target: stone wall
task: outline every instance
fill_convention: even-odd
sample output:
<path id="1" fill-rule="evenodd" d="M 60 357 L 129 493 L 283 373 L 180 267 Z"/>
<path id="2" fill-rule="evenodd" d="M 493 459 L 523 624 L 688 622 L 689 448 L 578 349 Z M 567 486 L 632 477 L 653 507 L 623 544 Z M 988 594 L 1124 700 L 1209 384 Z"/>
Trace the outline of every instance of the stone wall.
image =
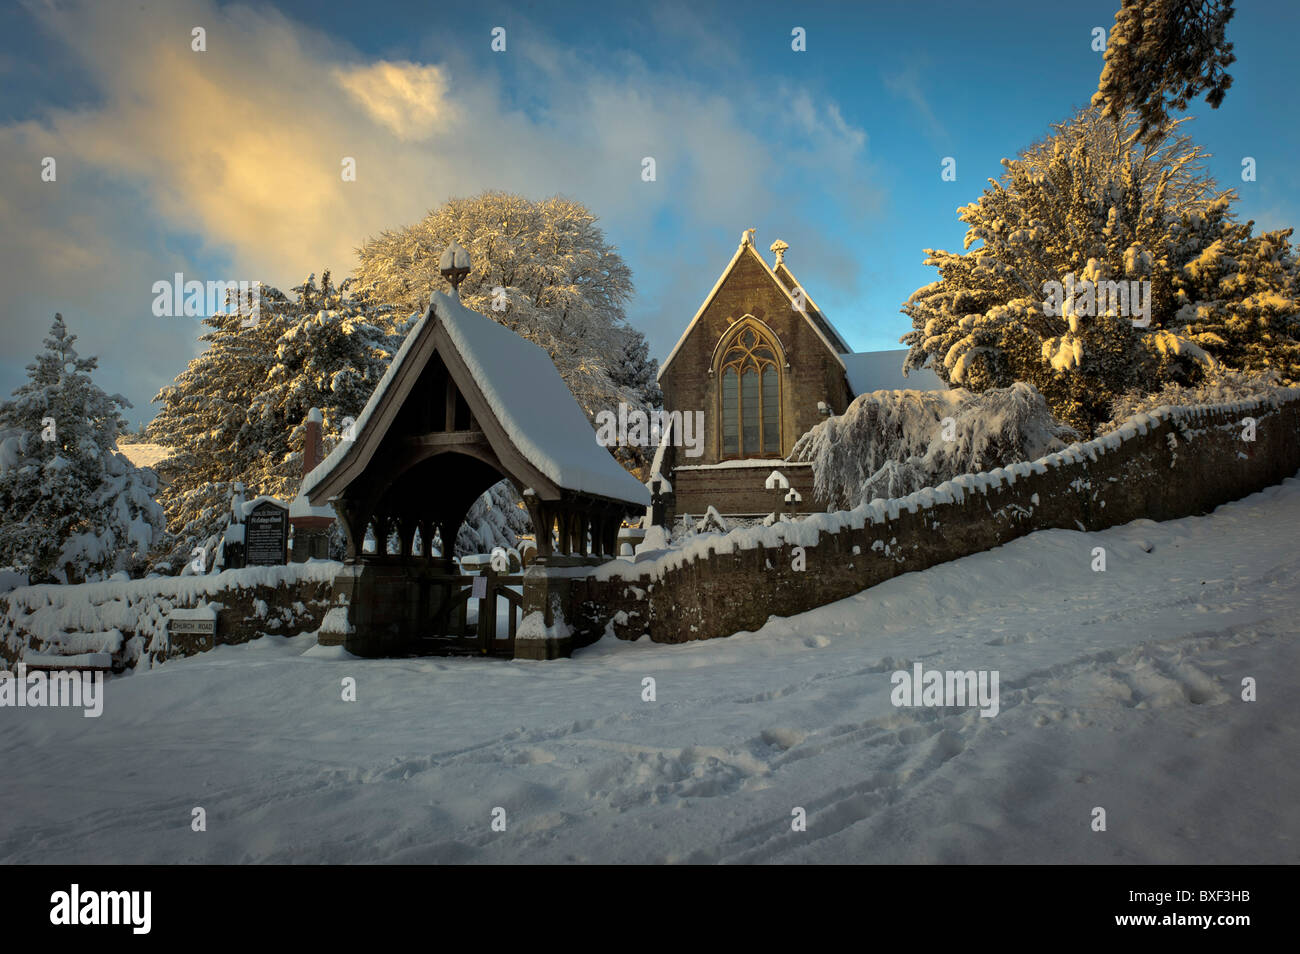
<path id="1" fill-rule="evenodd" d="M 765 480 L 775 470 L 779 470 L 803 498 L 796 508 L 801 513 L 825 511 L 825 502 L 818 503 L 814 497 L 812 464 L 774 460 L 740 467 L 723 465 L 694 469 L 690 465 L 680 466 L 673 472 L 673 519 L 687 513 L 697 521 L 711 504 L 723 515 L 765 515 L 774 512 L 777 502 L 776 492 L 765 489 Z"/>
<path id="2" fill-rule="evenodd" d="M 633 563 L 622 559 L 601 566 L 592 578 L 571 582 L 565 614 L 571 625 L 587 639 L 611 629 L 619 638 L 675 642 L 718 637 L 761 627 L 770 616 L 791 616 L 847 597 L 890 578 L 995 547 L 1036 530 L 1054 528 L 1094 531 L 1140 519 L 1166 520 L 1204 513 L 1295 475 L 1300 468 L 1300 391 L 1292 389 L 1260 400 L 1206 408 L 1167 408 L 1136 416 L 1115 432 L 1037 461 L 962 477 L 907 497 L 766 528 L 750 528 L 694 539 L 685 548 Z M 1246 417 L 1255 419 L 1255 441 L 1243 440 Z"/>
<path id="3" fill-rule="evenodd" d="M 301 581 L 270 586 L 236 587 L 213 595 L 213 602 L 220 603 L 215 637 L 192 634 L 170 634 L 168 651 L 158 657 L 186 656 L 222 645 L 237 645 L 268 634 L 290 637 L 317 630 L 325 614 L 333 603 L 332 583 L 323 581 Z"/>
<path id="4" fill-rule="evenodd" d="M 22 587 L 0 596 L 0 659 L 10 666 L 28 654 L 71 655 L 100 646 L 111 649 L 115 671 L 211 649 L 216 645 L 239 644 L 266 634 L 292 636 L 317 630 L 333 599 L 333 579 L 342 564 L 320 561 L 315 563 L 233 570 L 209 575 L 100 582 L 67 586 L 49 585 Z M 217 622 L 215 635 L 168 634 L 168 617 L 174 610 L 214 608 Z"/>
<path id="5" fill-rule="evenodd" d="M 1035 530 L 1055 528 L 1094 531 L 1140 519 L 1168 520 L 1202 513 L 1280 482 L 1300 471 L 1300 391 L 1290 390 L 1259 401 L 1213 407 L 1165 409 L 1136 417 L 1114 433 L 1036 461 L 957 478 L 904 498 L 786 523 L 698 537 L 679 549 L 598 566 L 533 566 L 525 574 L 524 615 L 532 618 L 515 643 L 520 658 L 553 658 L 609 634 L 671 643 L 725 636 L 761 627 L 770 616 L 791 616 L 850 596 L 890 578 L 999 546 Z M 347 575 L 342 564 L 321 562 L 190 577 L 62 586 L 26 587 L 0 596 L 0 657 L 13 664 L 26 652 L 58 652 L 116 631 L 123 635 L 114 665 L 127 667 L 142 658 L 158 661 L 272 633 L 288 635 L 320 630 L 328 609 L 346 613 L 347 587 L 335 585 Z M 168 612 L 219 603 L 217 637 L 167 636 Z M 427 619 L 434 607 L 381 600 L 371 608 L 399 631 L 406 618 Z M 1246 418 L 1255 420 L 1255 441 L 1243 440 Z M 394 647 L 375 645 L 366 654 L 380 654 Z M 321 641 L 346 642 L 343 632 Z"/>

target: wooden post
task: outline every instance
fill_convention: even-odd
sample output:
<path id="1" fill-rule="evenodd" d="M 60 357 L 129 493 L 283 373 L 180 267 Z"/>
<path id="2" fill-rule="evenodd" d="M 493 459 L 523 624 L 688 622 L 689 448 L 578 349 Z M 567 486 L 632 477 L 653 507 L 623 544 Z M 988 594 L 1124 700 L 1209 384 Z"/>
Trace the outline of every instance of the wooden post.
<path id="1" fill-rule="evenodd" d="M 478 633 L 481 653 L 485 655 L 490 654 L 492 642 L 495 638 L 496 622 L 496 575 L 489 566 L 480 572 L 486 581 L 485 595 L 479 599 L 478 616 Z"/>

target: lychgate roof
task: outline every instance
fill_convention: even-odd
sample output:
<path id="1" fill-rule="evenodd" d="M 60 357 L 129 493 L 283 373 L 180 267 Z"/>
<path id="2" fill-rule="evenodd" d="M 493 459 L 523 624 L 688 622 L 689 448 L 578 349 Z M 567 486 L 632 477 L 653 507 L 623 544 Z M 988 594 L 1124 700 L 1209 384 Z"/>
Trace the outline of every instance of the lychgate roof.
<path id="1" fill-rule="evenodd" d="M 458 385 L 475 406 L 475 415 L 501 461 L 521 463 L 514 476 L 546 500 L 565 490 L 642 506 L 649 504 L 649 492 L 596 442 L 595 432 L 546 352 L 493 320 L 462 305 L 458 298 L 435 290 L 425 314 L 410 333 L 355 424 L 355 440 L 341 442 L 304 480 L 302 491 L 316 504 L 338 495 L 370 463 L 396 413 L 435 353 L 441 353 Z"/>

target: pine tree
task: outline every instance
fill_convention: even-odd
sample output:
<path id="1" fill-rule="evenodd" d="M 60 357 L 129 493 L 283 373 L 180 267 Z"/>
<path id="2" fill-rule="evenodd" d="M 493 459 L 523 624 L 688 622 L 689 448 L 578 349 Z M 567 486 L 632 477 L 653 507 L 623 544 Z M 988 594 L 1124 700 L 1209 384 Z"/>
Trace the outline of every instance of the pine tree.
<path id="1" fill-rule="evenodd" d="M 347 417 L 357 418 L 414 319 L 399 320 L 392 309 L 354 291 L 350 280 L 334 287 L 326 270 L 318 286 L 313 274 L 288 297 L 275 288 L 263 289 L 257 323 L 237 313 L 212 315 L 203 322 L 211 329 L 200 338 L 209 345 L 171 385 L 161 390 L 154 400 L 163 406 L 149 428 L 149 438 L 173 448 L 173 454 L 162 466 L 171 479 L 161 496 L 177 541 L 172 556 L 173 568 L 187 562 L 194 547 L 202 547 L 210 560 L 225 524 L 234 483 L 243 483 L 250 497 L 261 493 L 288 499 L 296 493 L 301 475 L 301 449 L 306 416 L 313 406 L 323 411 L 325 434 L 340 435 Z"/>
<path id="2" fill-rule="evenodd" d="M 1093 108 L 1053 127 L 1053 134 L 1004 163 L 1006 173 L 958 215 L 969 226 L 962 254 L 928 249 L 926 263 L 938 267 L 941 279 L 916 291 L 903 306 L 914 327 L 902 340 L 910 346 L 906 367 L 930 365 L 945 381 L 977 391 L 1023 381 L 1035 384 L 1057 416 L 1086 434 L 1110 417 L 1110 403 L 1120 394 L 1198 381 L 1206 368 L 1221 364 L 1234 368 L 1271 366 L 1295 380 L 1297 295 L 1295 254 L 1287 242 L 1289 231 L 1252 236 L 1253 223 L 1239 224 L 1232 215 L 1233 190 L 1221 190 L 1202 169 L 1203 150 L 1177 131 L 1183 120 L 1168 124 L 1154 137 L 1137 142 L 1135 116 L 1115 125 Z M 1134 326 L 1134 308 L 1099 307 L 1046 312 L 1047 282 L 1065 283 L 1067 276 L 1091 282 L 1149 282 L 1150 325 Z"/>
<path id="3" fill-rule="evenodd" d="M 517 546 L 520 537 L 531 530 L 530 520 L 513 485 L 509 480 L 502 480 L 493 486 L 475 501 L 458 533 L 454 549 L 456 557 L 470 554 L 491 553 L 496 546 L 508 549 Z"/>
<path id="4" fill-rule="evenodd" d="M 1136 111 L 1140 121 L 1136 134 L 1143 139 L 1156 134 L 1167 123 L 1169 109 L 1183 110 L 1204 91 L 1211 108 L 1218 108 L 1233 80 L 1224 70 L 1235 61 L 1232 44 L 1226 41 L 1226 26 L 1234 14 L 1233 0 L 1123 0 L 1107 42 L 1103 68 L 1092 104 L 1103 108 L 1106 117 L 1119 121 L 1128 111 Z"/>
<path id="5" fill-rule="evenodd" d="M 132 406 L 122 395 L 106 395 L 90 378 L 98 359 L 79 356 L 61 315 L 56 315 L 42 352 L 28 368 L 29 379 L 0 408 L 0 513 L 0 561 L 28 574 L 33 582 L 78 582 L 122 571 L 140 573 L 151 549 L 165 542 L 163 510 L 153 498 L 158 486 L 153 472 L 136 468 L 115 449 L 118 436 L 126 427 L 120 409 Z"/>
<path id="6" fill-rule="evenodd" d="M 631 273 L 614 246 L 608 244 L 592 213 L 580 204 L 559 196 L 535 202 L 518 195 L 491 191 L 473 197 L 450 200 L 410 226 L 385 231 L 363 243 L 356 277 L 379 299 L 396 304 L 400 309 L 423 311 L 431 291 L 445 286 L 438 267 L 441 253 L 453 239 L 469 250 L 473 268 L 459 288 L 461 301 L 544 348 L 589 418 L 622 402 L 646 412 L 663 401 L 655 383 L 656 365 L 649 357 L 643 334 L 627 324 L 624 306 L 633 294 Z M 621 462 L 634 471 L 647 465 L 654 448 L 622 448 Z"/>

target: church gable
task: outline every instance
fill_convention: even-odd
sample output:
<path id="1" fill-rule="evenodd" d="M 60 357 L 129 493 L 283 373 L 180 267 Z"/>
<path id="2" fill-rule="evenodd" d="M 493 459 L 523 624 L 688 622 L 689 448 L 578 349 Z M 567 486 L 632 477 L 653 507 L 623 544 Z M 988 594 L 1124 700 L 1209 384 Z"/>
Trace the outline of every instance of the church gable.
<path id="1" fill-rule="evenodd" d="M 659 379 L 668 411 L 703 411 L 706 423 L 704 457 L 691 463 L 709 464 L 738 459 L 778 459 L 785 456 L 799 436 L 820 419 L 819 404 L 843 411 L 849 398 L 844 365 L 832 341 L 840 342 L 838 334 L 819 322 L 820 312 L 807 310 L 808 298 L 791 290 L 758 254 L 747 231 L 739 248 L 661 369 Z"/>
<path id="2" fill-rule="evenodd" d="M 685 348 L 699 348 L 701 336 L 711 352 L 724 328 L 719 321 L 728 323 L 749 314 L 765 322 L 775 329 L 797 334 L 801 323 L 807 326 L 833 360 L 839 363 L 838 354 L 848 350 L 839 335 L 814 306 L 810 310 L 806 293 L 792 293 L 792 277 L 778 257 L 778 269 L 783 270 L 788 278 L 784 282 L 760 256 L 752 241 L 753 229 L 743 233 L 741 244 L 672 351 L 661 365 L 659 377 L 661 384 Z M 782 256 L 787 246 L 781 241 L 774 245 Z"/>

